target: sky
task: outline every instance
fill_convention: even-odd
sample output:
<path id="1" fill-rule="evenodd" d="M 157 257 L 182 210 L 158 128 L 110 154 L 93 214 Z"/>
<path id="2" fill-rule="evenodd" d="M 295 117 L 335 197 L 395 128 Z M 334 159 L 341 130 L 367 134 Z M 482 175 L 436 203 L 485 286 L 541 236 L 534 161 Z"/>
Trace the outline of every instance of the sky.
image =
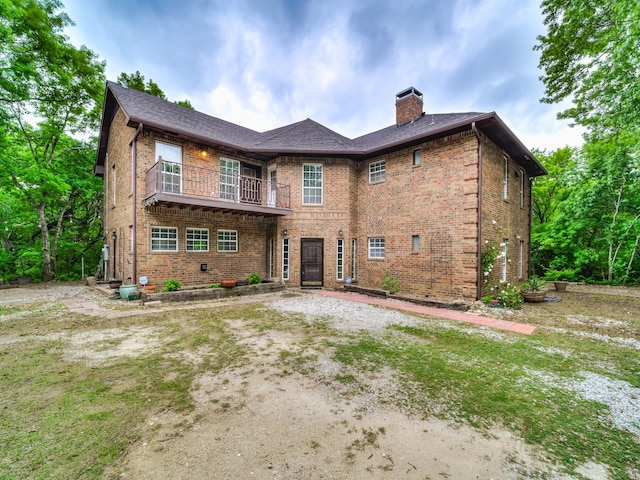
<path id="1" fill-rule="evenodd" d="M 542 104 L 539 100 L 545 94 L 538 65 L 540 52 L 533 50 L 537 36 L 546 32 L 537 0 L 136 0 L 63 0 L 64 10 L 76 24 L 64 31 L 74 46 L 86 45 L 105 61 L 107 79 L 116 81 L 120 73 L 138 72 L 157 83 L 171 101 L 188 99 L 197 110 L 261 132 L 310 118 L 350 139 L 395 124 L 395 95 L 411 86 L 423 93 L 425 113 L 482 112 L 495 111 L 529 149 L 549 150 L 582 144 L 582 129 L 569 127 L 569 120 L 557 120 L 557 113 L 570 106 Z"/>

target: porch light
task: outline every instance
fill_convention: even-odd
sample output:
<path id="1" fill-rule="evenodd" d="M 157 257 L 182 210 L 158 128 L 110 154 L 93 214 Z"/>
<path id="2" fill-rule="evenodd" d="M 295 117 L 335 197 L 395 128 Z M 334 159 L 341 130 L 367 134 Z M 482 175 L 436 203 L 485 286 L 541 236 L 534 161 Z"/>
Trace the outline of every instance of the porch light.
<path id="1" fill-rule="evenodd" d="M 202 159 L 206 158 L 208 154 L 206 150 L 201 150 L 200 155 Z"/>
<path id="2" fill-rule="evenodd" d="M 207 270 L 207 264 L 205 263 L 201 263 L 200 266 L 200 271 L 202 272 L 206 272 Z"/>
<path id="3" fill-rule="evenodd" d="M 343 236 L 343 231 L 341 228 L 338 233 L 339 236 Z"/>
<path id="4" fill-rule="evenodd" d="M 288 231 L 285 227 L 282 232 L 283 236 L 287 236 L 288 235 Z"/>
<path id="5" fill-rule="evenodd" d="M 112 241 L 116 242 L 115 241 L 117 237 L 116 238 L 116 234 L 115 229 L 111 236 Z"/>

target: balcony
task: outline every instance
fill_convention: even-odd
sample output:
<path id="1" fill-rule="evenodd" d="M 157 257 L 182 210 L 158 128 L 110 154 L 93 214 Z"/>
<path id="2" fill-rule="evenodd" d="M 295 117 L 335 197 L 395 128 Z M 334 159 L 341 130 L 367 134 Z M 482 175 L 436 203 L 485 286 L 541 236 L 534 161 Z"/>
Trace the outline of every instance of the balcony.
<path id="1" fill-rule="evenodd" d="M 168 208 L 174 208 L 213 211 L 243 215 L 271 217 L 288 215 L 292 213 L 290 206 L 290 187 L 250 176 L 244 176 L 232 171 L 219 171 L 212 169 L 163 161 L 155 163 L 146 173 L 146 189 L 143 201 L 143 206 L 164 206 Z"/>

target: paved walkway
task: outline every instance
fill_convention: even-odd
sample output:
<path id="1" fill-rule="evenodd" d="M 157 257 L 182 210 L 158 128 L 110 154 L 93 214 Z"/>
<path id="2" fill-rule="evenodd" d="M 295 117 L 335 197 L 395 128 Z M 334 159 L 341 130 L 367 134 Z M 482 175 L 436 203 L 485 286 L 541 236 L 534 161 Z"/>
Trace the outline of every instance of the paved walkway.
<path id="1" fill-rule="evenodd" d="M 525 334 L 531 334 L 536 330 L 535 326 L 471 314 L 463 312 L 439 308 L 428 307 L 408 302 L 377 298 L 354 293 L 346 293 L 327 290 L 319 290 L 313 293 L 329 297 L 370 304 L 393 309 L 426 315 L 439 318 L 458 321 Z"/>

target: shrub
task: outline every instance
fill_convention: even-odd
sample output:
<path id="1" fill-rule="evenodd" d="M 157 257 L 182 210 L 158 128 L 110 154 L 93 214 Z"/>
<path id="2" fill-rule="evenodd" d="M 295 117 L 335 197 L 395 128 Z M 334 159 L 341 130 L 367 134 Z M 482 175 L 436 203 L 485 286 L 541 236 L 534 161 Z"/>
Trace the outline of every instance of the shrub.
<path id="1" fill-rule="evenodd" d="M 530 292 L 538 292 L 543 290 L 545 286 L 546 281 L 536 276 L 531 276 L 528 281 L 520 286 L 521 291 Z"/>
<path id="2" fill-rule="evenodd" d="M 385 271 L 385 275 L 382 284 L 382 289 L 387 290 L 392 294 L 396 293 L 400 290 L 400 286 L 398 281 L 394 277 L 390 276 L 388 271 Z"/>
<path id="3" fill-rule="evenodd" d="M 561 270 L 549 269 L 545 271 L 544 279 L 551 281 L 575 281 L 577 280 L 576 276 L 579 269 L 563 269 Z"/>
<path id="4" fill-rule="evenodd" d="M 261 283 L 261 275 L 258 273 L 253 273 L 249 275 L 248 279 L 248 283 L 251 285 L 253 285 Z"/>
<path id="5" fill-rule="evenodd" d="M 523 299 L 520 288 L 509 283 L 500 283 L 489 288 L 489 295 L 482 297 L 482 301 L 486 304 L 490 304 L 492 300 L 497 300 L 499 304 L 511 309 L 518 310 L 522 308 Z"/>
<path id="6" fill-rule="evenodd" d="M 182 286 L 182 282 L 178 281 L 174 279 L 169 279 L 165 281 L 165 285 L 163 291 L 166 292 L 176 291 Z"/>

